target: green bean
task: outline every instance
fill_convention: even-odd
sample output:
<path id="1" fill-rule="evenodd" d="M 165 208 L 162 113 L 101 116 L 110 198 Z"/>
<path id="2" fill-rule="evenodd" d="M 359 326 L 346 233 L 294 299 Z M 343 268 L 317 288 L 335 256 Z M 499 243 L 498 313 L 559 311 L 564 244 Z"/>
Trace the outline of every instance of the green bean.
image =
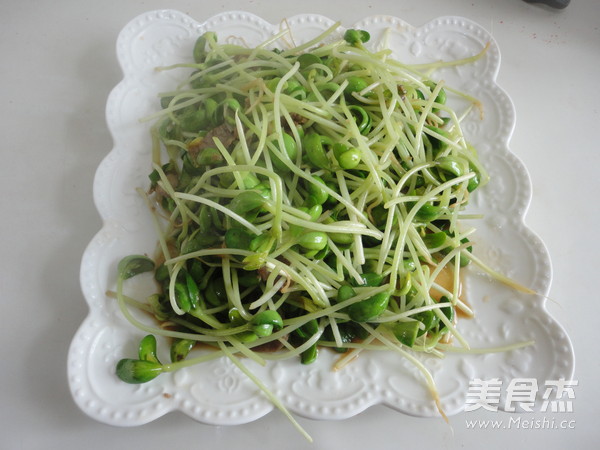
<path id="1" fill-rule="evenodd" d="M 301 354 L 301 363 L 305 365 L 313 363 L 317 360 L 318 352 L 318 348 L 316 343 L 314 343 L 306 350 Z"/>
<path id="2" fill-rule="evenodd" d="M 189 273 L 185 273 L 186 287 L 191 309 L 195 309 L 199 306 L 200 300 L 200 294 L 198 286 L 194 280 L 194 279 Z"/>
<path id="3" fill-rule="evenodd" d="M 241 108 L 240 104 L 236 99 L 232 98 L 227 98 L 218 105 L 217 112 L 217 123 L 221 123 L 223 121 L 231 125 L 235 125 L 235 115 Z"/>
<path id="4" fill-rule="evenodd" d="M 196 63 L 203 63 L 207 55 L 207 40 L 212 39 L 216 40 L 216 36 L 214 32 L 206 32 L 197 39 L 194 46 L 193 53 L 193 57 Z"/>
<path id="5" fill-rule="evenodd" d="M 347 308 L 347 313 L 352 320 L 358 322 L 367 322 L 380 316 L 387 308 L 390 298 L 390 292 L 382 292 L 360 302 L 354 303 Z"/>
<path id="6" fill-rule="evenodd" d="M 295 162 L 297 155 L 297 146 L 295 141 L 293 137 L 287 133 L 282 133 L 282 138 L 284 143 L 284 147 L 285 151 L 281 152 L 279 141 L 278 139 L 274 139 L 273 144 L 278 151 L 292 163 L 296 163 Z M 288 165 L 283 162 L 280 157 L 271 152 L 270 156 L 273 164 L 275 168 L 279 171 L 283 173 L 290 171 Z"/>
<path id="7" fill-rule="evenodd" d="M 352 234 L 341 232 L 330 232 L 326 235 L 335 243 L 344 246 L 351 245 L 354 241 L 354 235 Z M 335 224 L 336 220 L 333 217 L 329 216 L 322 223 L 329 224 Z"/>
<path id="8" fill-rule="evenodd" d="M 236 339 L 237 339 L 242 343 L 246 343 L 244 344 L 255 342 L 260 337 L 253 331 L 244 331 L 235 335 Z"/>
<path id="9" fill-rule="evenodd" d="M 364 79 L 356 76 L 352 76 L 345 79 L 349 82 L 344 90 L 345 95 L 351 96 L 351 94 L 355 92 L 359 92 L 368 87 L 369 83 Z"/>
<path id="10" fill-rule="evenodd" d="M 196 161 L 199 166 L 216 166 L 224 163 L 224 159 L 220 152 L 216 149 L 211 147 L 207 147 L 202 150 L 197 156 Z"/>
<path id="11" fill-rule="evenodd" d="M 431 143 L 434 158 L 439 154 L 445 151 L 448 147 L 448 143 L 432 135 L 428 135 L 428 138 Z M 450 134 L 445 130 L 429 125 L 425 125 L 425 128 L 441 136 L 446 139 L 450 140 L 451 138 Z"/>
<path id="12" fill-rule="evenodd" d="M 310 217 L 311 222 L 312 221 L 316 221 L 321 215 L 323 211 L 323 209 L 322 204 L 317 203 L 319 200 L 318 199 L 314 199 L 314 197 L 313 196 L 312 200 L 310 195 L 308 199 L 307 198 L 307 203 L 314 203 L 312 202 L 316 203 L 311 206 L 309 208 L 301 207 Z M 311 198 L 310 202 L 309 201 Z"/>
<path id="13" fill-rule="evenodd" d="M 235 248 L 249 250 L 253 239 L 257 236 L 243 228 L 231 228 L 226 231 L 224 238 L 225 245 L 230 248 Z"/>
<path id="14" fill-rule="evenodd" d="M 329 169 L 331 165 L 327 153 L 328 149 L 332 144 L 331 140 L 326 136 L 322 136 L 313 132 L 306 135 L 303 141 L 303 147 L 310 162 L 316 167 L 322 169 Z"/>
<path id="15" fill-rule="evenodd" d="M 218 117 L 219 103 L 213 98 L 208 98 L 203 101 L 203 107 L 205 111 L 205 115 L 207 120 L 208 120 L 209 126 L 213 127 L 218 125 Z"/>
<path id="16" fill-rule="evenodd" d="M 312 319 L 297 329 L 295 330 L 295 334 L 300 338 L 300 342 L 304 343 L 320 332 L 319 327 L 317 320 Z M 300 354 L 301 363 L 305 365 L 310 364 L 316 361 L 318 354 L 318 348 L 316 342 L 311 345 L 305 350 Z"/>
<path id="17" fill-rule="evenodd" d="M 184 360 L 189 354 L 195 345 L 196 341 L 188 339 L 175 339 L 171 345 L 170 350 L 170 356 L 171 362 L 175 362 Z"/>
<path id="18" fill-rule="evenodd" d="M 322 62 L 320 58 L 314 54 L 310 53 L 305 53 L 300 55 L 297 59 L 301 69 L 305 69 L 309 67 L 314 64 L 318 64 Z"/>
<path id="19" fill-rule="evenodd" d="M 190 299 L 188 290 L 185 284 L 176 281 L 175 286 L 175 294 L 176 302 L 178 306 L 182 311 L 186 312 L 190 312 L 192 308 L 192 303 Z"/>
<path id="20" fill-rule="evenodd" d="M 159 322 L 163 322 L 167 320 L 172 314 L 172 310 L 161 300 L 165 297 L 162 297 L 158 294 L 154 294 L 147 297 L 146 300 L 148 303 L 154 316 Z"/>
<path id="21" fill-rule="evenodd" d="M 336 83 L 330 82 L 326 82 L 324 83 L 320 83 L 316 86 L 319 92 L 324 96 L 331 95 L 337 91 L 340 87 L 340 85 Z"/>
<path id="22" fill-rule="evenodd" d="M 344 34 L 344 39 L 348 44 L 353 45 L 357 45 L 361 43 L 367 43 L 370 39 L 370 35 L 367 31 L 363 30 L 349 29 Z"/>
<path id="23" fill-rule="evenodd" d="M 433 102 L 444 105 L 446 103 L 447 97 L 445 90 L 441 88 L 438 93 Z M 437 87 L 437 83 L 434 82 L 430 80 L 427 80 L 423 83 L 432 91 Z M 433 108 L 432 111 L 435 112 L 439 112 L 439 108 Z"/>
<path id="24" fill-rule="evenodd" d="M 169 276 L 169 270 L 167 266 L 163 264 L 161 264 L 161 265 L 157 267 L 154 273 L 154 277 L 156 281 L 161 282 L 168 280 Z"/>
<path id="25" fill-rule="evenodd" d="M 269 325 L 272 329 L 279 330 L 283 327 L 283 320 L 278 312 L 274 310 L 265 310 L 260 312 L 252 318 L 252 325 Z"/>
<path id="26" fill-rule="evenodd" d="M 372 121 L 371 117 L 367 111 L 363 107 L 356 105 L 350 105 L 348 108 L 352 114 L 358 128 L 359 132 L 363 135 L 367 135 L 370 131 L 372 127 Z"/>
<path id="27" fill-rule="evenodd" d="M 209 226 L 207 231 L 204 232 L 200 229 L 196 230 L 181 247 L 182 254 L 191 253 L 196 251 L 216 245 L 220 240 L 220 238 L 218 234 L 213 231 Z"/>
<path id="28" fill-rule="evenodd" d="M 153 362 L 160 364 L 156 353 L 157 349 L 157 343 L 156 339 L 154 335 L 146 335 L 140 342 L 139 346 L 138 355 L 139 359 L 142 360 Z"/>
<path id="29" fill-rule="evenodd" d="M 401 284 L 400 289 L 396 294 L 398 296 L 406 296 L 411 290 L 413 288 L 412 283 L 412 279 L 411 272 L 407 272 L 409 273 L 404 274 L 401 280 Z"/>
<path id="30" fill-rule="evenodd" d="M 198 165 L 193 159 L 189 153 L 182 156 L 183 166 L 183 172 L 188 174 L 192 176 L 197 176 L 202 174 L 205 170 L 205 168 Z"/>
<path id="31" fill-rule="evenodd" d="M 359 284 L 355 283 L 356 285 L 369 287 L 373 287 L 380 286 L 384 279 L 384 276 L 381 274 L 370 272 L 366 272 L 361 274 L 361 283 Z"/>
<path id="32" fill-rule="evenodd" d="M 242 316 L 238 308 L 234 307 L 229 309 L 228 314 L 228 318 L 231 326 L 233 327 L 240 326 L 246 323 L 246 322 Z"/>
<path id="33" fill-rule="evenodd" d="M 451 324 L 455 317 L 455 309 L 452 305 L 440 308 L 440 310 L 446 317 Z M 440 320 L 439 325 L 439 331 L 443 333 L 448 332 L 447 326 L 444 322 Z M 442 296 L 439 301 L 441 303 L 451 303 L 447 296 Z"/>
<path id="34" fill-rule="evenodd" d="M 476 175 L 471 178 L 470 178 L 468 182 L 467 189 L 469 193 L 473 192 L 474 190 L 478 188 L 481 182 L 481 175 L 472 164 L 469 164 L 469 168 L 470 172 L 475 174 Z"/>
<path id="35" fill-rule="evenodd" d="M 181 114 L 179 118 L 179 123 L 182 131 L 189 132 L 197 132 L 205 128 L 207 123 L 205 111 L 201 110 L 189 110 Z"/>
<path id="36" fill-rule="evenodd" d="M 336 159 L 341 168 L 345 170 L 349 170 L 353 169 L 357 167 L 361 160 L 361 154 L 359 149 L 353 148 L 349 148 L 343 144 L 337 143 L 333 147 L 333 152 Z"/>
<path id="37" fill-rule="evenodd" d="M 344 323 L 340 323 L 336 325 L 338 329 L 339 337 L 339 341 L 343 344 L 350 343 L 357 339 L 363 339 L 367 336 L 360 336 L 359 330 L 355 326 L 355 322 L 346 322 Z M 335 337 L 332 331 L 331 326 L 328 326 L 323 334 L 323 340 L 328 341 L 334 341 Z M 349 349 L 346 347 L 333 347 L 334 350 L 339 353 L 346 353 Z M 363 330 L 362 328 L 359 329 Z"/>
<path id="38" fill-rule="evenodd" d="M 272 194 L 270 185 L 266 182 L 260 182 L 260 183 L 255 186 L 254 186 L 252 190 L 256 192 L 266 200 L 270 200 L 272 198 Z"/>
<path id="39" fill-rule="evenodd" d="M 259 253 L 264 252 L 271 252 L 274 248 L 274 243 L 272 237 L 268 234 L 262 234 L 254 238 L 250 243 L 250 251 Z"/>
<path id="40" fill-rule="evenodd" d="M 288 79 L 285 86 L 284 91 L 287 95 L 295 96 L 301 93 L 306 93 L 305 89 L 304 88 L 301 83 L 294 79 Z"/>
<path id="41" fill-rule="evenodd" d="M 211 280 L 208 284 L 206 289 L 204 293 L 205 298 L 208 303 L 213 306 L 218 306 L 227 300 L 227 296 L 226 292 L 223 278 L 219 277 L 219 278 Z"/>
<path id="42" fill-rule="evenodd" d="M 413 347 L 419 331 L 419 321 L 411 321 L 409 322 L 399 322 L 393 325 L 392 329 L 393 333 L 399 342 L 409 347 Z"/>
<path id="43" fill-rule="evenodd" d="M 153 271 L 155 267 L 154 261 L 147 257 L 142 255 L 132 255 L 122 259 L 119 263 L 117 268 L 119 275 L 122 279 L 128 279 L 145 272 Z"/>
<path id="44" fill-rule="evenodd" d="M 201 280 L 202 280 L 206 272 L 206 271 L 203 265 L 200 261 L 194 259 L 194 260 L 188 262 L 188 272 L 197 283 Z"/>
<path id="45" fill-rule="evenodd" d="M 254 174 L 248 173 L 244 173 L 242 176 L 244 188 L 247 189 L 252 189 L 257 187 L 261 182 L 258 177 L 257 178 Z"/>
<path id="46" fill-rule="evenodd" d="M 388 214 L 393 213 L 393 211 L 386 208 L 382 205 L 378 205 L 371 210 L 372 221 L 380 230 L 386 226 L 388 218 Z M 396 226 L 398 222 L 398 217 L 394 213 L 392 220 L 392 226 Z"/>
<path id="47" fill-rule="evenodd" d="M 308 196 L 306 202 L 306 206 L 312 207 L 318 205 L 322 205 L 328 200 L 329 196 L 328 192 L 324 188 L 326 185 L 325 181 L 319 176 L 315 175 L 311 178 L 319 183 L 306 183 L 307 187 Z M 318 186 L 322 183 L 323 187 Z"/>
<path id="48" fill-rule="evenodd" d="M 447 235 L 445 232 L 441 231 L 442 232 L 430 233 L 423 237 L 423 241 L 428 248 L 434 248 L 441 247 L 445 243 Z"/>
<path id="49" fill-rule="evenodd" d="M 355 296 L 356 296 L 356 292 L 351 286 L 347 285 L 343 285 L 338 289 L 337 296 L 337 301 L 338 303 L 343 302 Z"/>
<path id="50" fill-rule="evenodd" d="M 439 321 L 439 319 L 435 313 L 431 310 L 426 310 L 414 315 L 413 318 L 422 323 L 424 328 L 420 328 L 417 334 L 418 337 L 426 333 L 437 325 Z"/>
<path id="51" fill-rule="evenodd" d="M 304 339 L 308 339 L 314 335 L 319 332 L 319 327 L 318 323 L 316 319 L 312 319 L 297 329 L 296 332 L 300 337 Z"/>
<path id="52" fill-rule="evenodd" d="M 232 199 L 228 206 L 235 213 L 251 221 L 253 221 L 258 215 L 265 203 L 265 198 L 260 194 L 254 190 L 248 190 L 240 193 Z"/>
<path id="53" fill-rule="evenodd" d="M 448 174 L 453 177 L 457 177 L 461 176 L 465 173 L 465 169 L 466 161 L 460 158 L 448 156 L 446 157 L 441 157 L 436 160 L 437 166 L 442 170 Z"/>
<path id="54" fill-rule="evenodd" d="M 281 77 L 275 77 L 265 82 L 266 88 L 273 92 L 275 92 L 277 88 L 281 81 Z M 288 83 L 287 82 L 283 84 L 284 92 L 287 90 Z"/>
<path id="55" fill-rule="evenodd" d="M 116 375 L 123 381 L 130 384 L 138 384 L 145 383 L 155 378 L 163 372 L 163 366 L 159 363 L 152 361 L 128 359 L 122 359 L 117 363 L 116 370 Z"/>
<path id="56" fill-rule="evenodd" d="M 426 203 L 419 209 L 415 216 L 416 220 L 426 222 L 430 222 L 436 219 L 441 215 L 442 211 L 441 207 Z"/>
<path id="57" fill-rule="evenodd" d="M 459 256 L 459 263 L 460 267 L 464 267 L 468 265 L 471 260 L 467 254 L 472 252 L 472 246 L 466 247 L 466 253 L 462 250 Z M 447 254 L 455 247 L 454 245 L 440 250 L 442 254 Z M 463 244 L 470 242 L 468 238 L 465 237 L 460 240 L 460 243 Z"/>
<path id="58" fill-rule="evenodd" d="M 299 237 L 298 242 L 302 247 L 308 250 L 323 250 L 327 244 L 327 234 L 323 232 L 317 231 L 306 233 Z"/>
<path id="59" fill-rule="evenodd" d="M 357 167 L 361 161 L 361 154 L 359 150 L 355 148 L 352 148 L 345 152 L 338 158 L 338 162 L 341 168 L 345 170 L 349 170 L 353 169 Z"/>
<path id="60" fill-rule="evenodd" d="M 254 325 L 252 326 L 252 330 L 259 338 L 262 337 L 266 337 L 271 335 L 273 331 L 273 326 L 269 324 L 257 324 L 259 325 Z"/>
<path id="61" fill-rule="evenodd" d="M 350 234 L 344 233 L 339 233 L 331 232 L 333 233 L 328 233 L 329 238 L 335 243 L 337 244 L 346 246 L 352 244 L 354 241 L 354 236 Z"/>

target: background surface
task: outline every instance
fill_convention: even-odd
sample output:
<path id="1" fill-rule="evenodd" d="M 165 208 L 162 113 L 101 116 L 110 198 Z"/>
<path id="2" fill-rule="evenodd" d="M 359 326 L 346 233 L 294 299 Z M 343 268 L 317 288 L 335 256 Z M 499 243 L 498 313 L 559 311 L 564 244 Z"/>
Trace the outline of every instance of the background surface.
<path id="1" fill-rule="evenodd" d="M 1 132 L 0 197 L 2 216 L 0 223 L 0 290 L 3 321 L 0 334 L 2 400 L 0 404 L 0 449 L 212 448 L 361 449 L 375 445 L 380 449 L 421 448 L 462 449 L 495 448 L 594 448 L 600 434 L 597 421 L 600 411 L 599 361 L 596 340 L 599 304 L 597 287 L 600 247 L 597 236 L 600 153 L 598 142 L 598 69 L 600 65 L 600 3 L 596 0 L 573 0 L 567 9 L 559 11 L 517 0 L 443 0 L 287 1 L 181 1 L 65 0 L 57 1 L 0 1 L 0 128 Z M 357 417 L 343 421 L 321 422 L 299 419 L 316 441 L 310 446 L 277 411 L 256 422 L 237 427 L 216 427 L 196 423 L 180 413 L 170 414 L 150 424 L 134 428 L 119 428 L 98 423 L 84 415 L 71 400 L 66 373 L 67 346 L 88 311 L 78 283 L 80 256 L 101 224 L 91 199 L 94 170 L 113 145 L 104 120 L 105 98 L 121 77 L 114 50 L 119 30 L 141 12 L 162 8 L 179 9 L 199 21 L 226 10 L 247 10 L 274 23 L 287 16 L 306 12 L 323 14 L 348 25 L 368 15 L 389 13 L 417 26 L 443 15 L 466 16 L 488 29 L 497 41 L 503 57 L 498 82 L 514 100 L 518 120 L 510 148 L 528 167 L 533 185 L 533 199 L 525 221 L 544 240 L 552 258 L 554 276 L 548 306 L 572 338 L 576 354 L 574 413 L 528 416 L 537 420 L 568 419 L 571 429 L 469 429 L 465 421 L 476 419 L 510 420 L 506 414 L 471 412 L 452 417 L 449 425 L 441 420 L 408 417 L 383 407 L 373 407 Z"/>

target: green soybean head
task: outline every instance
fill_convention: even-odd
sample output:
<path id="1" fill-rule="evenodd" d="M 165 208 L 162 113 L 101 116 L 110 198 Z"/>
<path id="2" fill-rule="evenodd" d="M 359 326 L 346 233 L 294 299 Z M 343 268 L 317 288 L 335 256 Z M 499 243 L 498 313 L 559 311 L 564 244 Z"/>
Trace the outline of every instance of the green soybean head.
<path id="1" fill-rule="evenodd" d="M 130 384 L 139 384 L 148 382 L 155 378 L 163 372 L 163 366 L 159 363 L 153 361 L 129 359 L 122 359 L 117 363 L 116 370 L 116 375 L 123 381 Z"/>

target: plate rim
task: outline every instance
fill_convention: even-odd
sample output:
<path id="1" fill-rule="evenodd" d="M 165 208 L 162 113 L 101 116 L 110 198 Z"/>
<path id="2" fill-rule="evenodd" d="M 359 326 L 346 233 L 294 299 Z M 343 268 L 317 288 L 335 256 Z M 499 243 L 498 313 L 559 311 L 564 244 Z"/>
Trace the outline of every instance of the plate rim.
<path id="1" fill-rule="evenodd" d="M 111 91 L 107 99 L 106 112 L 106 122 L 113 139 L 113 147 L 103 159 L 95 173 L 93 182 L 95 206 L 102 219 L 102 226 L 87 245 L 82 256 L 80 271 L 80 283 L 89 311 L 72 342 L 69 351 L 68 365 L 70 389 L 78 405 L 89 415 L 103 422 L 121 426 L 136 425 L 149 422 L 173 410 L 184 410 L 175 404 L 163 409 L 157 409 L 154 414 L 147 414 L 143 420 L 123 421 L 120 415 L 116 419 L 93 413 L 85 402 L 81 401 L 81 393 L 73 379 L 73 360 L 77 358 L 77 335 L 90 319 L 94 312 L 93 302 L 97 300 L 88 290 L 90 274 L 86 271 L 89 264 L 104 241 L 118 226 L 109 214 L 110 210 L 101 201 L 99 191 L 102 181 L 102 172 L 116 156 L 115 150 L 118 137 L 112 127 L 109 112 L 111 98 L 119 95 L 120 90 L 126 88 L 127 69 L 119 56 L 119 64 L 123 72 L 123 78 Z M 516 226 L 530 238 L 536 240 L 546 254 L 549 272 L 543 285 L 542 296 L 547 296 L 551 286 L 552 272 L 551 260 L 544 243 L 534 231 L 526 225 L 525 219 L 532 197 L 531 181 L 528 171 L 517 155 L 512 152 L 509 145 L 516 123 L 514 105 L 509 97 L 496 82 L 500 67 L 500 54 L 497 44 L 488 33 L 494 47 L 498 53 L 498 60 L 491 78 L 497 88 L 505 94 L 512 108 L 512 124 L 503 144 L 509 154 L 520 166 L 529 189 L 523 203 Z M 268 22 L 255 14 L 240 10 L 227 11 L 216 14 L 201 22 L 196 21 L 188 15 L 179 11 L 170 9 L 160 9 L 140 14 L 126 24 L 117 37 L 117 54 L 126 37 L 126 33 L 141 20 L 153 15 L 162 16 L 172 14 L 187 18 L 192 25 L 199 28 L 211 22 L 233 15 L 251 16 L 272 27 L 277 25 Z M 378 14 L 368 16 L 349 26 L 354 26 L 376 18 L 392 19 L 414 30 L 424 29 L 444 21 L 461 21 L 483 30 L 483 27 L 470 19 L 458 16 L 443 16 L 435 18 L 419 26 L 414 26 L 398 17 Z M 226 424 L 245 423 L 263 416 L 273 409 L 272 406 L 249 420 L 230 421 Z M 291 21 L 307 16 L 330 19 L 320 14 L 297 14 L 287 19 Z M 341 419 L 355 415 L 373 405 L 368 403 L 364 408 Z M 545 306 L 545 299 L 541 308 L 551 317 Z M 381 400 L 372 404 L 380 403 L 394 408 Z M 570 371 L 574 373 L 574 356 Z M 569 336 L 565 333 L 566 338 L 572 349 Z M 558 327 L 563 327 L 552 318 Z M 217 421 L 216 424 L 225 424 Z"/>

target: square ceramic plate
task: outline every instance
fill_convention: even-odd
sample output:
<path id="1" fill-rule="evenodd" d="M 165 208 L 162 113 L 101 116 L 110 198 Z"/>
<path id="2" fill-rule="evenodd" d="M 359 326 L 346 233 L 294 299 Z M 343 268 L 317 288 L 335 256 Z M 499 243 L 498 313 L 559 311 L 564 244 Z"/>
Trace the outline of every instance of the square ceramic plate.
<path id="1" fill-rule="evenodd" d="M 189 60 L 195 39 L 204 31 L 216 31 L 220 39 L 252 47 L 287 27 L 296 45 L 312 38 L 335 23 L 330 18 L 308 14 L 291 17 L 279 24 L 271 24 L 247 12 L 222 13 L 201 23 L 178 11 L 162 10 L 145 13 L 131 21 L 118 36 L 117 53 L 125 77 L 113 90 L 107 102 L 106 117 L 115 145 L 98 168 L 94 183 L 95 202 L 105 224 L 85 250 L 81 266 L 81 286 L 90 311 L 71 343 L 68 364 L 69 383 L 76 403 L 90 416 L 104 423 L 126 426 L 146 423 L 176 409 L 199 421 L 214 424 L 237 424 L 256 420 L 274 409 L 272 403 L 228 360 L 223 358 L 159 377 L 148 384 L 134 385 L 123 384 L 114 374 L 117 360 L 135 354 L 138 341 L 144 333 L 132 327 L 122 316 L 115 301 L 104 294 L 115 286 L 117 262 L 131 253 L 152 253 L 157 245 L 148 210 L 134 189 L 147 187 L 147 176 L 151 169 L 149 125 L 138 120 L 158 109 L 157 93 L 171 89 L 187 74 L 182 71 L 158 71 L 154 68 Z M 416 355 L 434 377 L 445 413 L 454 414 L 464 409 L 469 380 L 498 378 L 506 383 L 516 377 L 537 379 L 539 384 L 551 379 L 570 379 L 575 366 L 571 344 L 563 330 L 545 309 L 545 297 L 551 285 L 550 259 L 540 239 L 523 223 L 532 192 L 527 171 L 507 146 L 516 120 L 511 100 L 495 82 L 500 62 L 499 50 L 490 35 L 478 25 L 460 17 L 443 17 L 416 28 L 393 16 L 372 16 L 348 27 L 369 30 L 373 47 L 385 45 L 393 50 L 395 58 L 410 63 L 460 59 L 478 53 L 489 43 L 487 54 L 473 64 L 448 68 L 436 73 L 446 83 L 481 100 L 484 112 L 473 110 L 463 123 L 464 131 L 490 172 L 491 182 L 478 192 L 469 209 L 485 216 L 477 221 L 474 252 L 496 269 L 540 293 L 536 295 L 519 294 L 470 268 L 464 281 L 468 301 L 477 313 L 475 319 L 460 321 L 459 328 L 472 347 L 481 349 L 533 340 L 535 345 L 510 352 L 469 355 L 451 353 L 442 359 L 425 355 Z M 393 352 L 366 353 L 339 373 L 331 370 L 335 355 L 323 350 L 316 364 L 304 366 L 293 360 L 271 363 L 264 367 L 247 362 L 248 366 L 293 413 L 315 419 L 343 419 L 357 414 L 372 405 L 381 403 L 407 414 L 432 417 L 439 414 L 425 386 L 421 373 L 409 362 Z M 142 298 L 154 288 L 148 277 L 139 276 L 130 284 L 132 295 Z"/>

